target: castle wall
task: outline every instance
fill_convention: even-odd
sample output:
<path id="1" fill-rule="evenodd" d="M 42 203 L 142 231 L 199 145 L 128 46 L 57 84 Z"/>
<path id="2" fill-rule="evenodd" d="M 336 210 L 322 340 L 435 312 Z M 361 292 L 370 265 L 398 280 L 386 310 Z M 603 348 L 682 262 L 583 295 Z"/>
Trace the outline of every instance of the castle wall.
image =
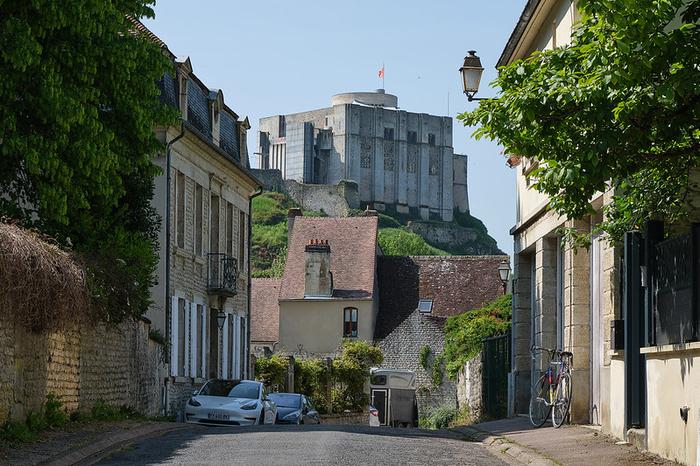
<path id="1" fill-rule="evenodd" d="M 357 181 L 360 200 L 364 203 L 372 203 L 381 211 L 391 204 L 400 212 L 407 213 L 412 208 L 419 211 L 422 218 L 452 221 L 455 206 L 464 211 L 468 210 L 466 187 L 466 158 L 457 160 L 456 173 L 452 142 L 452 118 L 408 112 L 391 107 L 363 105 L 360 99 L 339 99 L 334 107 L 260 119 L 260 168 L 279 168 L 284 178 L 306 183 L 336 184 L 343 180 Z M 454 179 L 460 180 L 456 188 L 460 191 L 456 201 Z M 326 139 L 329 130 L 331 140 L 329 144 Z"/>

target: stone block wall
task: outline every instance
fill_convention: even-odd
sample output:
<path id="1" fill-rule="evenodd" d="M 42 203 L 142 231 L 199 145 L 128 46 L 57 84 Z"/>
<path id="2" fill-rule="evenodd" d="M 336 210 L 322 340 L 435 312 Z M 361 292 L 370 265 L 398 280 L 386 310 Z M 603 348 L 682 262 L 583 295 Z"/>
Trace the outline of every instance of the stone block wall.
<path id="1" fill-rule="evenodd" d="M 476 422 L 481 418 L 483 397 L 482 390 L 482 355 L 480 354 L 466 363 L 458 373 L 457 386 L 457 403 L 459 409 L 468 408 L 471 419 Z"/>
<path id="2" fill-rule="evenodd" d="M 115 328 L 109 328 L 101 324 L 86 324 L 58 332 L 46 333 L 32 333 L 7 319 L 1 319 L 0 325 L 0 425 L 9 419 L 24 420 L 29 412 L 40 410 L 48 394 L 56 395 L 66 410 L 89 412 L 98 399 L 115 406 L 129 405 L 145 415 L 158 415 L 161 411 L 161 380 L 164 375 L 161 346 L 148 338 L 150 325 L 142 321 L 126 322 Z"/>
<path id="3" fill-rule="evenodd" d="M 444 319 L 426 316 L 422 315 L 416 310 L 389 334 L 378 342 L 385 357 L 381 368 L 400 369 L 406 369 L 414 371 L 417 377 L 416 392 L 419 415 L 425 415 L 437 407 L 444 406 L 457 407 L 457 389 L 454 382 L 448 379 L 444 368 L 442 384 L 435 386 L 432 381 L 432 369 L 434 358 L 443 353 L 445 340 L 444 325 Z M 420 350 L 427 345 L 431 350 L 427 370 L 422 367 L 419 360 Z"/>

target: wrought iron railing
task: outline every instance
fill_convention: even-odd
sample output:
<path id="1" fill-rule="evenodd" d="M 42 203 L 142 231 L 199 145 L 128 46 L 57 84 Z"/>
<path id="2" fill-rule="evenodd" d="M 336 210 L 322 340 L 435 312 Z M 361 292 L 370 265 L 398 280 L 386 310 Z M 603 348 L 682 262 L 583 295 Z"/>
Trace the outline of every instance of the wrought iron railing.
<path id="1" fill-rule="evenodd" d="M 208 253 L 208 263 L 207 286 L 209 293 L 228 296 L 232 296 L 236 294 L 236 278 L 238 274 L 237 267 L 237 260 L 229 255 L 222 253 Z"/>

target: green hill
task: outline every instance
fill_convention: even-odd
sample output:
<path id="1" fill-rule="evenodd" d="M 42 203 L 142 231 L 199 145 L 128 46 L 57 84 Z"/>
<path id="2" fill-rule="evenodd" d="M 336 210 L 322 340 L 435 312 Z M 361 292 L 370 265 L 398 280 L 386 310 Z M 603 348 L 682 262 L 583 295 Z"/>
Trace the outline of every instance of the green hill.
<path id="1" fill-rule="evenodd" d="M 426 222 L 411 216 L 391 211 L 379 213 L 379 244 L 385 255 L 447 255 L 496 254 L 500 253 L 495 240 L 491 238 L 482 222 L 471 215 L 455 212 L 455 221 L 451 223 L 432 221 Z M 252 232 L 252 273 L 254 277 L 278 277 L 283 274 L 287 251 L 287 213 L 289 208 L 300 207 L 288 195 L 277 192 L 266 192 L 253 199 Z M 409 230 L 409 222 L 421 223 L 437 229 L 455 227 L 470 228 L 476 239 L 467 245 L 430 244 L 421 236 Z M 302 210 L 305 216 L 326 216 L 323 212 Z M 354 216 L 363 215 L 363 210 L 354 210 L 349 215 Z"/>

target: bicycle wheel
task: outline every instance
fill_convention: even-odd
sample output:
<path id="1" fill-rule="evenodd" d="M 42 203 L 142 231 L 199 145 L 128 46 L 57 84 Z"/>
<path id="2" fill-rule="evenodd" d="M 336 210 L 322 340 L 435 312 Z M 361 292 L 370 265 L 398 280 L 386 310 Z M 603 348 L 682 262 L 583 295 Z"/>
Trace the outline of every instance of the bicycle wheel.
<path id="1" fill-rule="evenodd" d="M 533 388 L 529 406 L 529 415 L 531 424 L 536 427 L 541 427 L 546 422 L 549 417 L 551 406 L 547 402 L 549 395 L 549 389 L 550 385 L 546 374 L 541 376 Z"/>
<path id="2" fill-rule="evenodd" d="M 555 401 L 552 407 L 552 422 L 555 428 L 561 427 L 566 420 L 569 412 L 571 401 L 571 394 L 572 390 L 571 377 L 569 373 L 563 373 L 560 378 L 557 388 Z"/>

